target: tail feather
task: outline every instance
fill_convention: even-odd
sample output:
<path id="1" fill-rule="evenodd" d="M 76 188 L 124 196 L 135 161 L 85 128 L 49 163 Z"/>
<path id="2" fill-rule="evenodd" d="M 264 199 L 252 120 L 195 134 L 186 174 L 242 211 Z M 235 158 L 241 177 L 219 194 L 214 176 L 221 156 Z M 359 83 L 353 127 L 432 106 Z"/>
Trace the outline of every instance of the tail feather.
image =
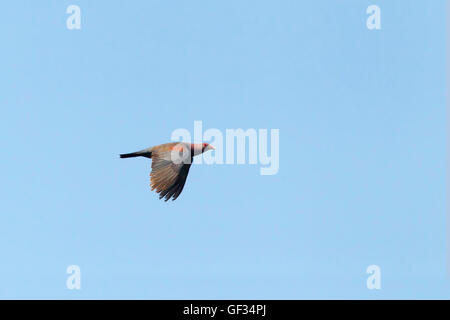
<path id="1" fill-rule="evenodd" d="M 134 152 L 132 153 L 120 154 L 120 158 L 125 158 L 138 157 L 142 156 L 143 157 L 151 158 L 152 154 L 152 153 L 149 149 L 145 149 L 140 151 Z"/>
<path id="2" fill-rule="evenodd" d="M 128 153 L 126 154 L 120 154 L 120 158 L 125 158 L 136 157 L 140 156 L 136 153 Z"/>

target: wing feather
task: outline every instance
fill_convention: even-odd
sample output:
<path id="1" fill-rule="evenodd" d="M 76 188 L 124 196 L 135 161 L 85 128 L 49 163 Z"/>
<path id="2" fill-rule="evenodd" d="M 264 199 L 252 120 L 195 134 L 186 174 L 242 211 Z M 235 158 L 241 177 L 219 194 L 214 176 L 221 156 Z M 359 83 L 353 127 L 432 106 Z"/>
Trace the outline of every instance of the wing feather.
<path id="1" fill-rule="evenodd" d="M 184 187 L 188 175 L 192 160 L 191 156 L 189 161 L 183 161 L 180 163 L 176 163 L 171 160 L 171 151 L 158 152 L 153 151 L 152 158 L 152 170 L 150 174 L 150 185 L 152 189 L 159 193 L 159 198 L 168 201 L 171 197 L 173 201 L 178 198 Z"/>

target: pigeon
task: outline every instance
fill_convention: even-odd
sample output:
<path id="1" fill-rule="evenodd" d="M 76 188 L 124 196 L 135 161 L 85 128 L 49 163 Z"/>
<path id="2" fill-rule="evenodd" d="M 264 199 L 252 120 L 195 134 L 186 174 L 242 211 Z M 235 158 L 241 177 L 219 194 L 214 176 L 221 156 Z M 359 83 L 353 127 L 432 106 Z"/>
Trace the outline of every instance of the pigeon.
<path id="1" fill-rule="evenodd" d="M 155 146 L 132 153 L 120 154 L 120 158 L 143 157 L 152 159 L 152 166 L 150 176 L 150 186 L 152 191 L 156 189 L 156 191 L 159 195 L 159 199 L 163 199 L 167 201 L 172 198 L 172 201 L 176 200 L 183 190 L 190 167 L 194 156 L 198 155 L 210 150 L 214 150 L 214 147 L 207 143 L 193 144 L 181 142 L 175 142 L 173 143 L 168 143 Z"/>

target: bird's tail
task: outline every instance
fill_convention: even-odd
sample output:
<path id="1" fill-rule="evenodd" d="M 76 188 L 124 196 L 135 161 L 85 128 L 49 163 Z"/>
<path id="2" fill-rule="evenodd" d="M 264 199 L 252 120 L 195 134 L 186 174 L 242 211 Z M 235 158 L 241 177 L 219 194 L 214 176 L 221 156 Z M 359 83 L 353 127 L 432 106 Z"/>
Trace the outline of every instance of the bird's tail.
<path id="1" fill-rule="evenodd" d="M 136 153 L 128 153 L 126 154 L 120 154 L 120 158 L 125 158 L 136 157 L 140 156 Z"/>
<path id="2" fill-rule="evenodd" d="M 151 150 L 149 149 L 145 149 L 143 150 L 131 153 L 121 154 L 120 153 L 120 158 L 125 158 L 138 157 L 142 156 L 143 157 L 151 158 L 152 154 Z"/>

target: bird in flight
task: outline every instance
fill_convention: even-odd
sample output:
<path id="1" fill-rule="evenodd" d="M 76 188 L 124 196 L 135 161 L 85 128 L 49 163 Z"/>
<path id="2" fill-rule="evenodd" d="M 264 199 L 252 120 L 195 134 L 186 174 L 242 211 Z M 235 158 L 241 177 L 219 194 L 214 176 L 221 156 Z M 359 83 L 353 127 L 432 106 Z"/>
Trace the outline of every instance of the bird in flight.
<path id="1" fill-rule="evenodd" d="M 159 199 L 163 198 L 167 202 L 170 198 L 176 200 L 182 191 L 186 181 L 192 161 L 194 156 L 198 155 L 210 150 L 216 149 L 207 143 L 193 144 L 181 142 L 170 143 L 162 144 L 139 151 L 125 154 L 120 154 L 120 158 L 141 157 L 152 158 L 152 166 L 150 176 L 150 187 L 159 194 Z"/>

